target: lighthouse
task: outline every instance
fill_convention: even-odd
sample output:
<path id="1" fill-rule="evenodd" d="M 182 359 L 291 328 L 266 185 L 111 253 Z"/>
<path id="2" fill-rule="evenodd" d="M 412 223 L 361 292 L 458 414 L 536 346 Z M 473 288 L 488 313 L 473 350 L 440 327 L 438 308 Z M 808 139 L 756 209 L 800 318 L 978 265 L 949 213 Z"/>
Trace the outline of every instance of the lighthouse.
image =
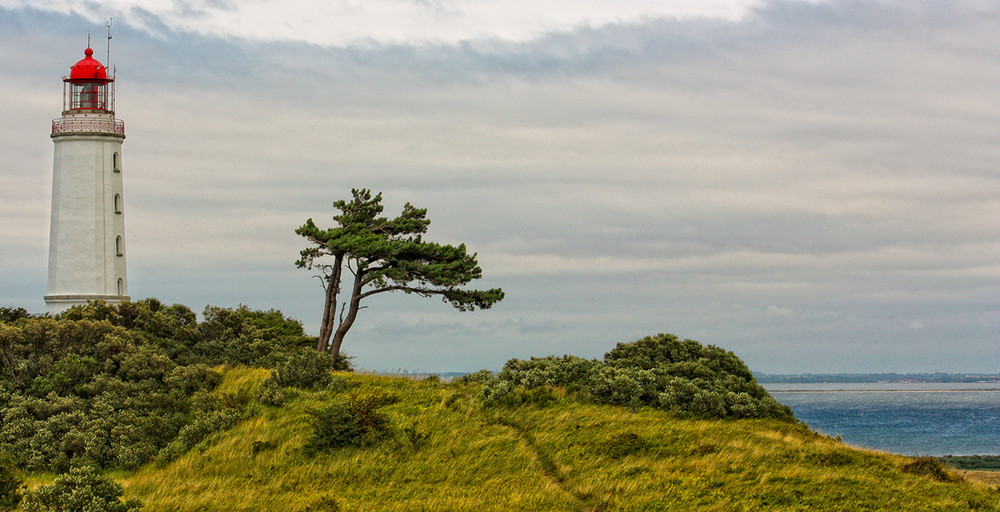
<path id="1" fill-rule="evenodd" d="M 51 136 L 54 143 L 53 180 L 49 251 L 47 293 L 44 298 L 49 313 L 55 314 L 90 300 L 101 300 L 111 303 L 120 303 L 129 299 L 127 292 L 122 145 L 125 138 L 124 123 L 115 118 L 114 76 L 109 76 L 107 68 L 93 57 L 93 50 L 87 47 L 84 58 L 71 67 L 70 75 L 64 77 L 62 116 L 53 120 Z"/>

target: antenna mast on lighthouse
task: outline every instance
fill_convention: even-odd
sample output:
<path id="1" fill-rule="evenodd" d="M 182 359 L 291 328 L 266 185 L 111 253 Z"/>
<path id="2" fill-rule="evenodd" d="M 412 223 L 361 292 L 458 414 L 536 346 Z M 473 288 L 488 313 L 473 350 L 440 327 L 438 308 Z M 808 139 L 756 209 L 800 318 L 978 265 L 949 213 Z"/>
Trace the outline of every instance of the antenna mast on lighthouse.
<path id="1" fill-rule="evenodd" d="M 107 68 L 116 69 L 111 66 L 110 57 L 110 45 L 112 37 L 111 33 L 111 29 L 113 18 L 106 15 L 107 39 L 107 48 L 106 59 L 105 63 Z M 114 70 L 112 73 L 112 78 L 114 78 Z"/>

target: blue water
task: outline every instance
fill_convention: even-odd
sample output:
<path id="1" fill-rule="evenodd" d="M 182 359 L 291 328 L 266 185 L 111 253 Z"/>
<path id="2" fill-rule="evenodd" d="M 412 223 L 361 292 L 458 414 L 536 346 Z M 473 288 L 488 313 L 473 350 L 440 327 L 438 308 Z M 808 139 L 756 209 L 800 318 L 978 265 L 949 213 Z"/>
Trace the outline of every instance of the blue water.
<path id="1" fill-rule="evenodd" d="M 880 384 L 768 384 L 764 385 L 776 400 L 791 407 L 797 418 L 807 423 L 815 430 L 831 436 L 839 435 L 849 444 L 907 455 L 1000 455 L 1000 384 L 900 383 Z"/>

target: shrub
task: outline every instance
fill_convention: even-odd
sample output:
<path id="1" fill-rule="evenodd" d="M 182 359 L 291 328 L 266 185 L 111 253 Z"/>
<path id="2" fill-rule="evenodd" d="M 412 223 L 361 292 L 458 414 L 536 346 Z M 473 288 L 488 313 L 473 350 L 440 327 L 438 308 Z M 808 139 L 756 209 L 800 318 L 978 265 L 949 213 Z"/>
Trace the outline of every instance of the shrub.
<path id="1" fill-rule="evenodd" d="M 314 434 L 306 446 L 307 452 L 313 453 L 351 446 L 368 446 L 381 440 L 390 433 L 389 420 L 377 410 L 398 400 L 395 396 L 379 392 L 364 395 L 354 394 L 344 400 L 340 400 L 323 409 L 311 411 Z"/>
<path id="2" fill-rule="evenodd" d="M 302 350 L 292 355 L 283 363 L 278 366 L 271 374 L 271 377 L 279 387 L 296 387 L 306 389 L 320 389 L 330 384 L 332 377 L 331 373 L 335 367 L 334 362 L 329 355 L 312 350 Z"/>
<path id="3" fill-rule="evenodd" d="M 16 507 L 21 500 L 21 489 L 23 482 L 16 471 L 13 458 L 0 451 L 0 510 L 12 509 Z"/>
<path id="4" fill-rule="evenodd" d="M 351 362 L 354 358 L 345 354 L 342 352 L 333 357 L 333 370 L 343 372 L 353 372 L 353 363 Z"/>
<path id="5" fill-rule="evenodd" d="M 534 405 L 543 407 L 555 401 L 556 397 L 548 386 L 529 388 L 517 385 L 508 380 L 495 379 L 486 383 L 480 391 L 478 398 L 486 407 L 516 407 L 524 405 Z"/>
<path id="6" fill-rule="evenodd" d="M 733 353 L 712 345 L 704 345 L 694 340 L 686 339 L 682 341 L 675 335 L 662 333 L 655 336 L 651 336 L 629 343 L 620 343 L 604 356 L 604 363 L 615 366 L 649 369 L 657 367 L 666 367 L 671 374 L 692 379 L 700 377 L 706 378 L 718 373 L 731 375 L 745 381 L 754 381 L 752 373 L 742 360 Z"/>
<path id="7" fill-rule="evenodd" d="M 0 447 L 16 456 L 18 466 L 33 471 L 65 471 L 72 465 L 84 463 L 101 468 L 134 468 L 146 463 L 162 451 L 166 459 L 175 457 L 217 430 L 227 428 L 240 419 L 251 397 L 247 393 L 216 398 L 207 394 L 221 382 L 221 375 L 210 366 L 222 364 L 246 364 L 273 368 L 316 340 L 304 335 L 301 324 L 275 310 L 255 311 L 243 306 L 237 309 L 207 308 L 205 321 L 199 324 L 195 314 L 183 305 L 166 306 L 154 298 L 114 305 L 98 301 L 72 308 L 57 318 L 36 317 L 13 310 L 0 323 Z M 275 403 L 288 393 L 282 391 L 261 402 Z M 281 372 L 301 381 L 304 377 L 291 375 L 297 367 Z"/>
<path id="8" fill-rule="evenodd" d="M 205 320 L 197 326 L 202 340 L 194 348 L 194 352 L 211 364 L 223 364 L 268 367 L 272 367 L 287 358 L 289 354 L 315 345 L 315 338 L 305 336 L 300 322 L 285 317 L 277 310 L 260 311 L 251 309 L 244 305 L 234 309 L 207 306 L 204 315 Z"/>
<path id="9" fill-rule="evenodd" d="M 30 313 L 25 308 L 21 307 L 14 308 L 12 307 L 0 307 L 0 323 L 13 323 L 18 320 L 31 317 Z"/>
<path id="10" fill-rule="evenodd" d="M 283 405 L 290 399 L 294 397 L 295 393 L 293 390 L 280 387 L 274 379 L 268 378 L 257 389 L 255 397 L 261 404 L 271 407 L 279 407 Z"/>
<path id="11" fill-rule="evenodd" d="M 387 430 L 388 424 L 388 420 L 378 410 L 386 406 L 398 402 L 398 397 L 384 392 L 374 392 L 367 394 L 360 394 L 354 393 L 348 399 L 348 403 L 351 413 L 357 420 L 363 432 L 366 434 L 370 432 L 382 432 Z"/>
<path id="12" fill-rule="evenodd" d="M 147 379 L 137 382 L 123 381 L 111 375 L 101 374 L 85 384 L 77 385 L 72 393 L 62 397 L 53 392 L 39 397 L 18 393 L 9 394 L 0 407 L 0 445 L 18 456 L 24 467 L 33 470 L 65 471 L 73 460 L 78 459 L 99 467 L 137 467 L 148 461 L 174 438 L 187 422 L 196 399 L 179 389 L 172 389 L 156 379 Z M 193 388 L 199 380 L 201 386 L 214 386 L 218 378 L 215 372 L 203 368 L 189 373 L 181 388 Z M 166 379 L 185 377 L 177 372 L 178 366 Z M 203 389 L 198 396 L 206 396 Z"/>
<path id="13" fill-rule="evenodd" d="M 211 390 L 218 386 L 222 380 L 222 374 L 214 370 L 203 364 L 185 366 L 177 366 L 164 378 L 164 382 L 169 388 L 178 390 L 186 395 L 191 395 L 198 391 L 206 391 Z"/>
<path id="14" fill-rule="evenodd" d="M 138 512 L 142 505 L 138 500 L 119 501 L 123 494 L 123 488 L 111 479 L 100 474 L 94 468 L 85 466 L 71 469 L 69 473 L 57 477 L 52 485 L 42 486 L 35 490 L 27 493 L 24 500 L 24 509 L 28 512 Z"/>
<path id="15" fill-rule="evenodd" d="M 454 382 L 461 384 L 483 384 L 494 380 L 496 377 L 492 371 L 485 369 L 483 369 L 476 372 L 465 374 L 455 379 Z"/>
<path id="16" fill-rule="evenodd" d="M 131 346 L 120 363 L 118 374 L 123 380 L 132 381 L 138 381 L 150 379 L 161 381 L 174 370 L 176 364 L 160 349 L 151 345 L 144 344 L 137 346 Z"/>
<path id="17" fill-rule="evenodd" d="M 661 388 L 662 376 L 655 370 L 649 370 L 637 368 L 624 368 L 609 366 L 603 366 L 592 375 L 586 390 L 595 401 L 601 403 L 634 407 L 645 405 L 652 405 L 655 401 Z"/>
<path id="18" fill-rule="evenodd" d="M 512 359 L 508 361 L 498 375 L 499 379 L 513 382 L 515 385 L 527 388 L 535 388 L 541 386 L 552 386 L 563 387 L 570 391 L 575 391 L 586 387 L 592 373 L 600 366 L 599 362 L 568 355 L 561 356 L 533 357 L 529 360 Z"/>
<path id="19" fill-rule="evenodd" d="M 478 398 L 487 406 L 513 405 L 510 401 L 510 396 L 516 391 L 516 387 L 511 381 L 505 380 L 495 379 L 486 383 L 479 392 Z"/>
<path id="20" fill-rule="evenodd" d="M 945 482 L 953 482 L 961 480 L 961 477 L 954 474 L 937 458 L 926 456 L 922 456 L 914 458 L 901 468 L 904 473 L 926 476 L 938 481 Z"/>
<path id="21" fill-rule="evenodd" d="M 306 447 L 308 452 L 325 451 L 350 446 L 360 446 L 363 432 L 357 419 L 352 413 L 349 406 L 346 402 L 337 402 L 322 409 L 311 411 L 313 430 L 313 435 Z"/>
<path id="22" fill-rule="evenodd" d="M 526 361 L 515 359 L 508 361 L 495 379 L 487 381 L 480 392 L 480 398 L 488 406 L 515 406 L 527 403 L 544 403 L 552 397 L 551 389 L 558 387 L 598 403 L 634 407 L 649 406 L 704 417 L 758 418 L 767 417 L 794 420 L 791 410 L 775 401 L 756 381 L 747 367 L 735 354 L 713 346 L 704 346 L 693 340 L 680 340 L 675 335 L 661 334 L 629 343 L 621 343 L 605 355 L 604 361 L 587 360 L 573 356 L 534 358 Z"/>

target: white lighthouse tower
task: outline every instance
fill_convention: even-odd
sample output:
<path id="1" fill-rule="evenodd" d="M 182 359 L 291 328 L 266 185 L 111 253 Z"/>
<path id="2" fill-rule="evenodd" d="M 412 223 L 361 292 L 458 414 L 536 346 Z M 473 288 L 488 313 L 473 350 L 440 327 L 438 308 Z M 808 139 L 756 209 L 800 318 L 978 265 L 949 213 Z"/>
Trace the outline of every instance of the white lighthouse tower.
<path id="1" fill-rule="evenodd" d="M 121 147 L 125 138 L 123 122 L 114 118 L 114 76 L 109 77 L 107 68 L 92 57 L 93 50 L 87 47 L 84 58 L 71 67 L 70 76 L 63 77 L 64 85 L 62 117 L 53 120 L 51 137 L 55 144 L 54 155 L 47 293 L 44 298 L 49 312 L 55 314 L 90 300 L 103 300 L 112 304 L 128 300 L 126 271 L 124 205 Z"/>

